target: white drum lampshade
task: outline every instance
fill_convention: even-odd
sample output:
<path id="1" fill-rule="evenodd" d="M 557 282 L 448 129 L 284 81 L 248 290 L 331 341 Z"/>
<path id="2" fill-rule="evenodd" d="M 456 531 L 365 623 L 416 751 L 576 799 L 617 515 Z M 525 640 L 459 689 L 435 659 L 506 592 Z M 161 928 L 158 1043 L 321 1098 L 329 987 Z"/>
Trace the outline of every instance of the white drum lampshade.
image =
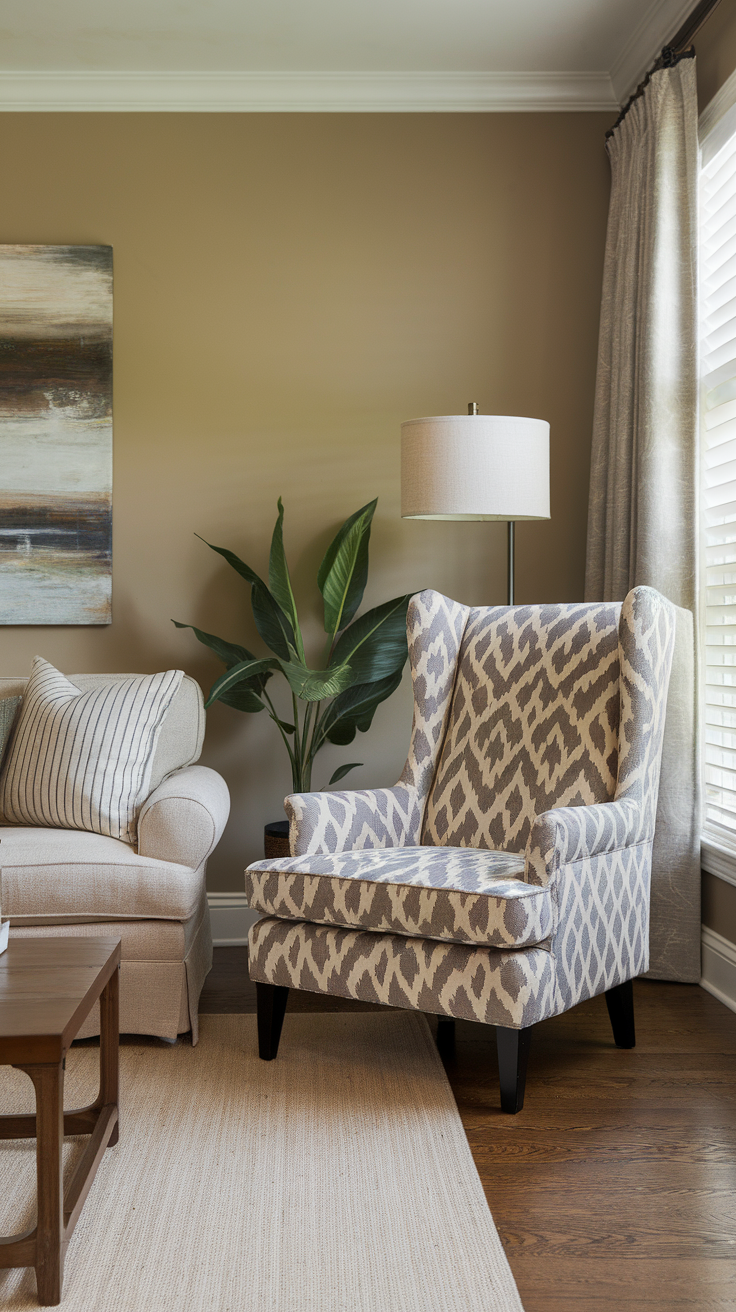
<path id="1" fill-rule="evenodd" d="M 550 518 L 549 463 L 549 423 L 539 419 L 474 414 L 423 418 L 401 424 L 402 493 L 400 514 L 405 518 L 460 520 L 514 520 Z"/>
<path id="2" fill-rule="evenodd" d="M 450 520 L 505 520 L 508 524 L 508 604 L 514 603 L 514 521 L 550 518 L 550 489 L 549 422 L 533 418 L 478 415 L 475 403 L 471 403 L 468 415 L 438 416 L 406 421 L 401 426 L 401 514 L 403 518 Z"/>

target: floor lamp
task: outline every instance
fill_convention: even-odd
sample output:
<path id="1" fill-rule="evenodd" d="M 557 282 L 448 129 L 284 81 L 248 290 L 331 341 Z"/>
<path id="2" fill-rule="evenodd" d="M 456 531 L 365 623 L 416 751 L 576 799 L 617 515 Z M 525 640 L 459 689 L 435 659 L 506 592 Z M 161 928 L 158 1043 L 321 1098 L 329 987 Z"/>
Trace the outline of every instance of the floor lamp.
<path id="1" fill-rule="evenodd" d="M 549 465 L 549 423 L 533 418 L 478 415 L 476 403 L 469 403 L 467 416 L 437 416 L 405 421 L 401 426 L 402 477 L 401 514 L 403 518 L 450 520 L 503 520 L 508 522 L 508 605 L 514 604 L 514 522 L 520 520 L 550 518 Z"/>

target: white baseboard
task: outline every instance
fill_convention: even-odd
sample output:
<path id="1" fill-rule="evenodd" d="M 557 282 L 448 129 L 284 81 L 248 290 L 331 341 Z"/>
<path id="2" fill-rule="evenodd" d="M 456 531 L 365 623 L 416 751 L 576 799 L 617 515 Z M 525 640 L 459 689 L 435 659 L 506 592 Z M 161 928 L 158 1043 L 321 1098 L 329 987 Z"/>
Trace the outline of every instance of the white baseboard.
<path id="1" fill-rule="evenodd" d="M 701 935 L 702 957 L 702 969 L 701 986 L 729 1008 L 736 1013 L 736 945 L 716 932 L 703 925 Z"/>
<path id="2" fill-rule="evenodd" d="M 208 892 L 208 897 L 214 946 L 247 946 L 248 930 L 261 917 L 261 913 L 249 907 L 245 893 Z"/>

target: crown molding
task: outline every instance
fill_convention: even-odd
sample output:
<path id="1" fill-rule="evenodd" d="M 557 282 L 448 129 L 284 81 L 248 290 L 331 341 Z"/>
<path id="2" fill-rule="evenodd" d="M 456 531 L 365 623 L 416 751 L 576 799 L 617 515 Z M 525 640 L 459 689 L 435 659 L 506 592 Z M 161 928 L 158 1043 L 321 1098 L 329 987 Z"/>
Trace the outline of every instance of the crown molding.
<path id="1" fill-rule="evenodd" d="M 246 72 L 209 73 L 195 72 L 76 72 L 0 71 L 0 111 L 11 112 L 160 112 L 472 112 L 605 111 L 619 108 L 609 75 L 604 72 L 580 73 L 461 73 L 439 72 L 352 73 Z"/>
<path id="2" fill-rule="evenodd" d="M 648 11 L 634 30 L 612 67 L 610 74 L 614 92 L 620 104 L 624 103 L 637 86 L 664 46 L 674 35 L 695 7 L 696 0 L 684 0 L 673 10 L 672 0 L 659 0 Z"/>

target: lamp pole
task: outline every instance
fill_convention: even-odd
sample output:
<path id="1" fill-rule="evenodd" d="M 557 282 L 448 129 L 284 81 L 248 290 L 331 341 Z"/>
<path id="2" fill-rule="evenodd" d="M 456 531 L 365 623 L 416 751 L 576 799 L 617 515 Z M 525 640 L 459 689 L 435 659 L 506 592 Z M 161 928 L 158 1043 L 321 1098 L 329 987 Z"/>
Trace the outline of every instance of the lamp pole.
<path id="1" fill-rule="evenodd" d="M 507 594 L 508 600 L 507 604 L 510 606 L 514 604 L 514 572 L 515 568 L 514 549 L 515 545 L 514 530 L 514 521 L 510 520 L 507 523 Z M 468 402 L 468 416 L 478 415 L 478 406 L 476 402 Z"/>

